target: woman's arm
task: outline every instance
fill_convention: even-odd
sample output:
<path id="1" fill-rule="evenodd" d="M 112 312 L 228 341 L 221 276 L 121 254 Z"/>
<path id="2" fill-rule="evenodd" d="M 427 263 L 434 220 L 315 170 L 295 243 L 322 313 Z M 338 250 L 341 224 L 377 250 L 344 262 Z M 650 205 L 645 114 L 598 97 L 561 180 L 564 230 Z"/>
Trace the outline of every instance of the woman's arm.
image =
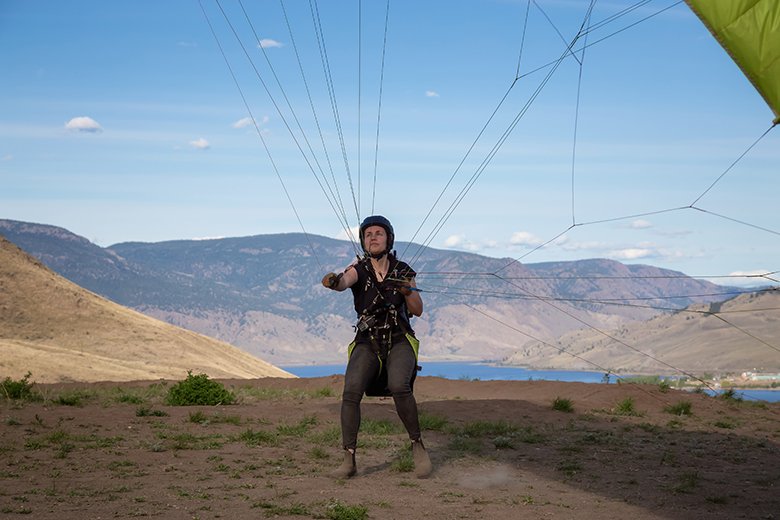
<path id="1" fill-rule="evenodd" d="M 419 291 L 412 290 L 417 287 L 414 278 L 409 283 L 408 287 L 404 287 L 401 291 L 404 295 L 408 313 L 418 317 L 422 315 L 423 309 L 423 302 Z"/>
<path id="2" fill-rule="evenodd" d="M 344 272 L 338 275 L 332 272 L 325 275 L 322 280 L 322 284 L 327 288 L 340 292 L 345 290 L 353 285 L 358 281 L 358 276 L 354 264 L 347 267 Z"/>

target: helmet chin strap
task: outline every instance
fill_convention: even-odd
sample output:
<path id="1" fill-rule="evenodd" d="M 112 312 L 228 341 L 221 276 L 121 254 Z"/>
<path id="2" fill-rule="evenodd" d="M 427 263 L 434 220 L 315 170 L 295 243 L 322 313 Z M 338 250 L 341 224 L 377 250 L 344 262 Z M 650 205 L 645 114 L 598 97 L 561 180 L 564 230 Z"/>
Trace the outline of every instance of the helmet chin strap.
<path id="1" fill-rule="evenodd" d="M 386 256 L 389 252 L 387 249 L 379 253 L 371 253 L 367 251 L 366 250 L 366 255 L 374 259 L 380 259 L 384 256 Z"/>

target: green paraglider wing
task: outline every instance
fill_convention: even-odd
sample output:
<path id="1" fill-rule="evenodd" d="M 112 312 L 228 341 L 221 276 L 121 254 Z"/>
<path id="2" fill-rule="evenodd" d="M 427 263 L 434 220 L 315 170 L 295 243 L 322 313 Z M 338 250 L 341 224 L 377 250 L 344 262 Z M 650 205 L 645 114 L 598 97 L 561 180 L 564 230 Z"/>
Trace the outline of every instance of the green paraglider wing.
<path id="1" fill-rule="evenodd" d="M 689 5 L 760 93 L 775 115 L 774 124 L 780 123 L 780 0 L 685 0 Z"/>

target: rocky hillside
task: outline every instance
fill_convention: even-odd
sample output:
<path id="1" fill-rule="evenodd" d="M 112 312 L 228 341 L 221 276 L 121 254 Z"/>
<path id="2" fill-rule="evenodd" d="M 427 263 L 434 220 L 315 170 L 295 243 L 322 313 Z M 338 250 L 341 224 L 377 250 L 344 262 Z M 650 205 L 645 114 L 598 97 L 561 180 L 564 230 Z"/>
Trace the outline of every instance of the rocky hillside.
<path id="1" fill-rule="evenodd" d="M 598 370 L 628 373 L 675 373 L 677 367 L 696 374 L 749 371 L 771 373 L 780 373 L 780 344 L 777 340 L 780 336 L 780 290 L 768 290 L 763 292 L 744 294 L 723 303 L 705 305 L 697 304 L 670 315 L 660 315 L 647 321 L 626 324 L 617 329 L 604 331 L 581 330 L 568 333 L 550 344 L 531 341 L 503 362 L 512 365 L 543 366 L 584 370 Z"/>
<path id="2" fill-rule="evenodd" d="M 68 381 L 117 381 L 163 379 L 183 379 L 189 370 L 215 377 L 257 378 L 270 376 L 289 377 L 287 373 L 233 346 L 151 318 L 107 300 L 80 287 L 56 274 L 0 236 L 0 375 L 19 379 L 28 371 L 32 371 L 34 380 L 40 383 Z"/>
<path id="3" fill-rule="evenodd" d="M 319 282 L 325 271 L 343 269 L 355 257 L 350 243 L 313 235 L 285 234 L 194 241 L 188 240 L 153 243 L 124 243 L 102 248 L 62 228 L 0 219 L 0 232 L 67 278 L 107 298 L 173 324 L 220 339 L 277 364 L 342 362 L 351 336 L 354 317 L 350 295 L 323 290 Z M 423 342 L 422 355 L 428 359 L 474 360 L 506 358 L 531 340 L 551 341 L 568 332 L 590 327 L 610 329 L 630 321 L 649 319 L 673 308 L 728 299 L 731 290 L 680 273 L 645 265 L 627 265 L 603 259 L 529 264 L 459 252 L 428 249 L 415 264 L 426 307 L 423 317 L 412 323 Z M 405 258 L 409 259 L 419 246 L 411 245 Z M 406 251 L 407 244 L 397 243 L 398 252 Z"/>

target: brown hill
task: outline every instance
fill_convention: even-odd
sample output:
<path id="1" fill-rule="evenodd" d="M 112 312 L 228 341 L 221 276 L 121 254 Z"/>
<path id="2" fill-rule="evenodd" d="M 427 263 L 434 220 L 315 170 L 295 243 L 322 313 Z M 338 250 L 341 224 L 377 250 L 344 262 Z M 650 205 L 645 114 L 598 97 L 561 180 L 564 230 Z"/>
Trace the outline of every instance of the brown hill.
<path id="1" fill-rule="evenodd" d="M 694 305 L 672 315 L 659 316 L 647 321 L 631 323 L 603 334 L 591 329 L 578 331 L 564 335 L 553 345 L 543 345 L 536 342 L 527 344 L 515 354 L 506 359 L 506 363 L 515 365 L 561 367 L 576 369 L 593 370 L 599 367 L 613 371 L 618 367 L 622 373 L 673 373 L 676 366 L 697 374 L 707 373 L 772 372 L 780 372 L 780 291 L 765 291 L 745 294 L 719 304 Z"/>
<path id="2" fill-rule="evenodd" d="M 256 378 L 261 377 L 294 377 L 288 373 L 233 346 L 156 320 L 106 300 L 62 278 L 0 236 L 0 374 L 18 378 L 30 370 L 36 382 L 85 381 L 117 381 L 161 379 L 182 379 L 188 370 L 214 377 Z"/>

